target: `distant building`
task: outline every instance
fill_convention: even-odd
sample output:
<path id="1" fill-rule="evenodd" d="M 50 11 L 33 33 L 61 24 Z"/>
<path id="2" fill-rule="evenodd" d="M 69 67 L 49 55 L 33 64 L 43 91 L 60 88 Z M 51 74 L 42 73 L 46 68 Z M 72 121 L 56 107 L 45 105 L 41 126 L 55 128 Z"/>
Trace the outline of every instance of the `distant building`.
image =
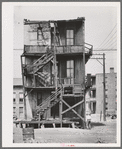
<path id="1" fill-rule="evenodd" d="M 114 68 L 110 68 L 110 73 L 106 73 L 105 75 L 106 91 L 106 114 L 110 114 L 115 113 L 117 106 L 117 74 L 114 72 Z M 91 97 L 91 106 L 92 114 L 98 114 L 102 113 L 103 115 L 103 74 L 101 73 L 99 73 L 97 74 L 93 76 L 92 77 Z"/>
<path id="2" fill-rule="evenodd" d="M 22 79 L 20 78 L 14 78 L 13 81 L 13 115 L 16 116 L 18 117 L 16 118 L 23 119 L 24 117 L 24 107 L 23 92 Z"/>

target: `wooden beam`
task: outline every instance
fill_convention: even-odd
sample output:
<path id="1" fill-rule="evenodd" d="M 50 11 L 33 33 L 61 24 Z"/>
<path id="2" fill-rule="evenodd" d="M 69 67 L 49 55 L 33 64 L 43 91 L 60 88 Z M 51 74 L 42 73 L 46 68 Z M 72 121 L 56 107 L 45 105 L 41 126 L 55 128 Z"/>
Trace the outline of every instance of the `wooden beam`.
<path id="1" fill-rule="evenodd" d="M 62 112 L 63 106 L 62 97 L 62 93 L 61 91 L 60 103 L 59 101 L 60 109 L 60 116 L 61 126 L 62 128 Z"/>
<path id="2" fill-rule="evenodd" d="M 71 107 L 68 107 L 70 108 L 62 112 L 62 114 L 63 114 L 74 108 L 80 104 L 84 102 L 83 100 L 79 102 Z"/>
<path id="3" fill-rule="evenodd" d="M 25 96 L 26 98 L 25 93 L 25 88 L 24 77 L 23 64 L 22 57 L 24 56 L 21 56 L 21 67 L 22 75 L 23 89 L 24 103 L 24 116 L 26 120 L 27 118 L 27 112 L 26 105 L 26 101 Z"/>
<path id="4" fill-rule="evenodd" d="M 33 90 L 32 88 L 28 93 L 28 94 L 25 95 L 25 97 L 29 95 Z"/>
<path id="5" fill-rule="evenodd" d="M 84 118 L 79 115 L 74 109 L 71 109 L 74 113 L 84 121 Z M 62 102 L 70 108 L 71 106 L 68 104 L 62 99 Z"/>

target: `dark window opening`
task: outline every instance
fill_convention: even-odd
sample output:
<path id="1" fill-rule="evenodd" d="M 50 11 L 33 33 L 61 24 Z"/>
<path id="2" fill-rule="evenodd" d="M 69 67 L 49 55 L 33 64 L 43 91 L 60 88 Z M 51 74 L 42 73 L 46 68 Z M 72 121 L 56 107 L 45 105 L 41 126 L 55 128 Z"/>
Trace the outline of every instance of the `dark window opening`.
<path id="1" fill-rule="evenodd" d="M 66 84 L 73 84 L 74 78 L 74 60 L 68 60 L 67 63 L 67 69 L 66 67 L 67 71 L 67 79 L 65 81 Z"/>
<path id="2" fill-rule="evenodd" d="M 13 96 L 13 102 L 15 105 L 16 101 L 16 93 L 14 91 Z"/>
<path id="3" fill-rule="evenodd" d="M 23 104 L 23 99 L 21 97 L 19 100 L 20 105 L 21 104 Z"/>
<path id="4" fill-rule="evenodd" d="M 94 77 L 92 77 L 92 85 L 96 85 L 96 78 Z"/>
<path id="5" fill-rule="evenodd" d="M 14 105 L 16 103 L 16 99 L 14 97 L 13 101 Z"/>
<path id="6" fill-rule="evenodd" d="M 96 90 L 92 90 L 91 93 L 91 98 L 96 98 Z"/>
<path id="7" fill-rule="evenodd" d="M 96 102 L 91 102 L 91 113 L 94 114 L 96 113 Z"/>
<path id="8" fill-rule="evenodd" d="M 22 104 L 23 102 L 23 93 L 19 93 L 19 103 Z"/>

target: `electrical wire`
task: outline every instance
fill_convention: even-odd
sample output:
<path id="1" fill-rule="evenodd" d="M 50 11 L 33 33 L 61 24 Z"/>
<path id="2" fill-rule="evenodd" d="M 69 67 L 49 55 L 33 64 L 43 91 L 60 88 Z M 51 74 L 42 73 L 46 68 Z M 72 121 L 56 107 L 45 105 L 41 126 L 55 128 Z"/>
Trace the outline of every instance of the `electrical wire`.
<path id="1" fill-rule="evenodd" d="M 117 23 L 114 27 L 105 39 L 100 45 L 100 46 L 97 47 L 101 47 L 106 40 L 111 34 L 117 25 Z"/>
<path id="2" fill-rule="evenodd" d="M 111 38 L 107 40 L 106 43 L 101 47 L 104 48 L 105 46 L 108 45 L 112 40 L 117 38 L 117 35 L 115 35 L 116 32 L 112 35 L 112 38 Z M 115 35 L 115 36 L 114 35 Z"/>
<path id="3" fill-rule="evenodd" d="M 111 48 L 111 45 L 113 45 L 115 42 L 117 46 L 117 41 L 116 41 L 112 43 L 113 44 L 109 45 L 110 46 L 105 48 L 107 49 Z"/>

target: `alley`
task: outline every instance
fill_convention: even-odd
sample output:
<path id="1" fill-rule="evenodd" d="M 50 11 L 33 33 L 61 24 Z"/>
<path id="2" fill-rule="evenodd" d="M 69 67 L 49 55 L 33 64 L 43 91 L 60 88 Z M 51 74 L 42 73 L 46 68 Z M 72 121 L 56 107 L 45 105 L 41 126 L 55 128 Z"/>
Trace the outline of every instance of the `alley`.
<path id="1" fill-rule="evenodd" d="M 111 119 L 105 122 L 92 122 L 92 129 L 90 130 L 82 129 L 64 128 L 48 128 L 38 129 L 34 129 L 35 140 L 32 141 L 35 143 L 116 143 L 116 119 L 112 120 Z M 22 128 L 18 128 L 14 127 L 14 143 L 23 143 Z"/>

